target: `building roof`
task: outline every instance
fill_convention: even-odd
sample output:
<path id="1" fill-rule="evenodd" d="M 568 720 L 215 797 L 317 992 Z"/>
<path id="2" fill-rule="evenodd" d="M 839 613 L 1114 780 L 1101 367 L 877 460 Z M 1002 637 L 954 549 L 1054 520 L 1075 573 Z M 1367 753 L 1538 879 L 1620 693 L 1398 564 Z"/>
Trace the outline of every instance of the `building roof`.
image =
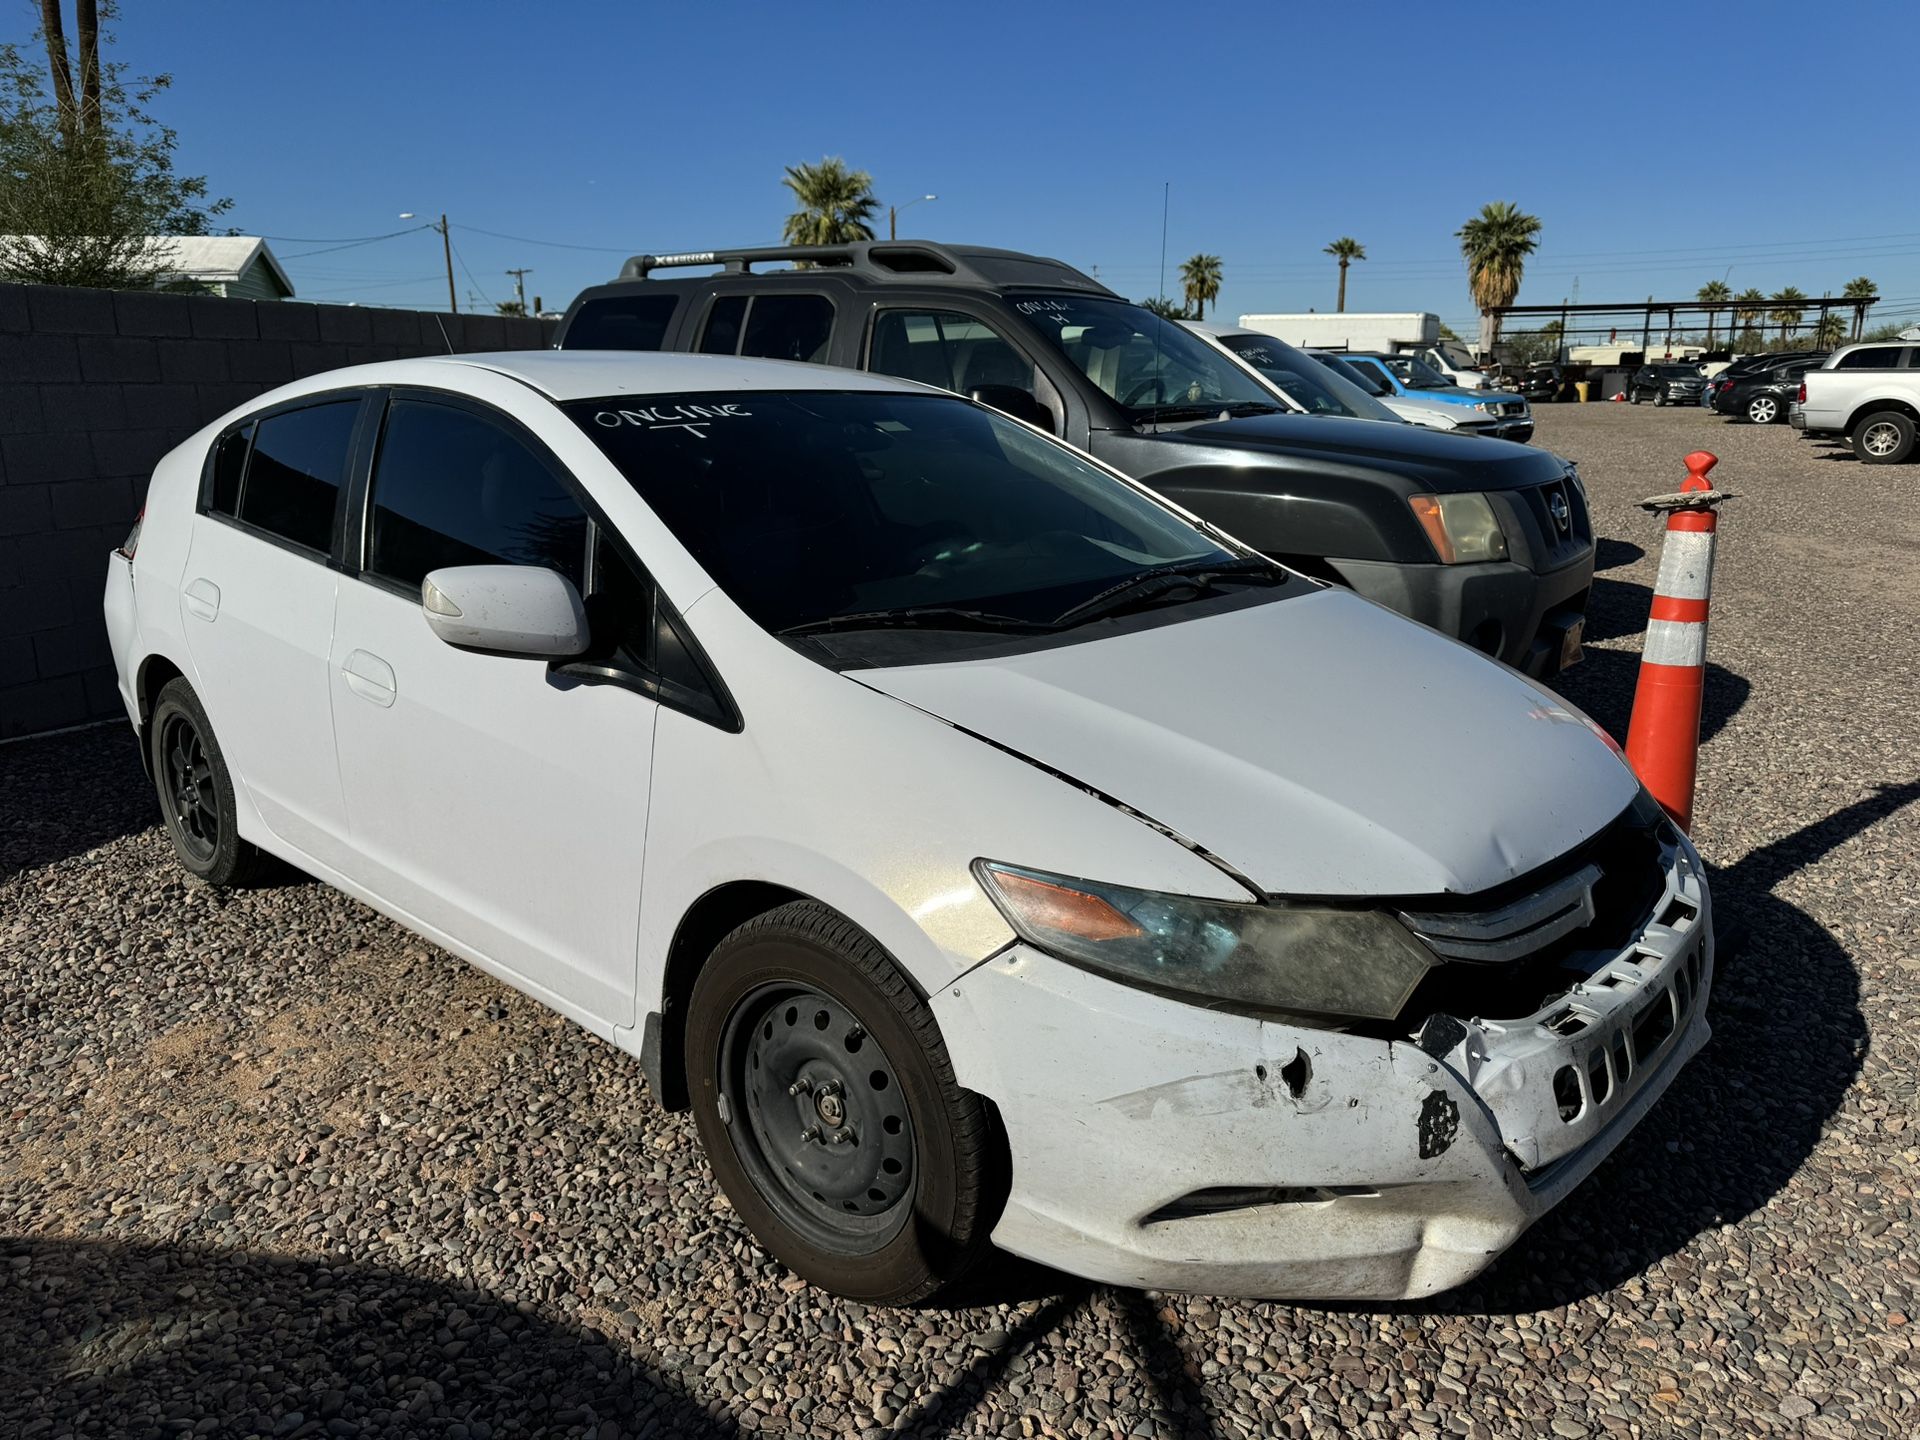
<path id="1" fill-rule="evenodd" d="M 256 261 L 266 266 L 289 295 L 295 293 L 293 284 L 263 238 L 243 236 L 151 236 L 152 257 L 166 276 L 205 282 L 237 282 Z"/>

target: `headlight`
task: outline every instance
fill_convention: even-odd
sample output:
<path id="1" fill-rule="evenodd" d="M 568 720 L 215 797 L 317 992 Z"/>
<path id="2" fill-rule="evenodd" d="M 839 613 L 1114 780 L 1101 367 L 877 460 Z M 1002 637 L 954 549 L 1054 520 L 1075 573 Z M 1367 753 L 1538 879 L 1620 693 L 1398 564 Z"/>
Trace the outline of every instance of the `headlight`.
<path id="1" fill-rule="evenodd" d="M 1436 961 L 1399 921 L 1381 911 L 1229 903 L 1111 886 L 980 860 L 974 873 L 1014 930 L 1028 943 L 1058 958 L 1128 982 L 1216 1004 L 1319 1021 L 1394 1018 Z"/>
<path id="2" fill-rule="evenodd" d="M 1498 406 L 1495 402 L 1487 401 L 1483 401 L 1474 403 L 1473 408 L 1491 415 L 1498 413 Z"/>
<path id="3" fill-rule="evenodd" d="M 1458 494 L 1411 496 L 1408 502 L 1442 563 L 1449 564 L 1504 559 L 1508 554 L 1507 541 L 1487 497 L 1483 493 L 1470 492 Z"/>

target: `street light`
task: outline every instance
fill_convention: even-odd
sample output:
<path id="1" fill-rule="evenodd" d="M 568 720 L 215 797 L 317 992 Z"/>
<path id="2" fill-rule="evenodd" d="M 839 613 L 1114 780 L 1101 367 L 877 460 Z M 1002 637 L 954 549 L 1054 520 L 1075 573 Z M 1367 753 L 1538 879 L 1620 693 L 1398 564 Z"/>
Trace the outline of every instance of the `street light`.
<path id="1" fill-rule="evenodd" d="M 447 217 L 443 211 L 437 223 L 429 222 L 427 228 L 438 230 L 442 237 L 448 287 L 450 311 L 456 314 L 458 310 Z M 400 212 L 399 218 L 406 220 L 416 218 L 415 212 Z"/>
<path id="2" fill-rule="evenodd" d="M 933 201 L 939 198 L 934 194 L 925 194 L 897 207 L 889 205 L 889 240 L 897 239 L 897 213 L 923 201 Z"/>

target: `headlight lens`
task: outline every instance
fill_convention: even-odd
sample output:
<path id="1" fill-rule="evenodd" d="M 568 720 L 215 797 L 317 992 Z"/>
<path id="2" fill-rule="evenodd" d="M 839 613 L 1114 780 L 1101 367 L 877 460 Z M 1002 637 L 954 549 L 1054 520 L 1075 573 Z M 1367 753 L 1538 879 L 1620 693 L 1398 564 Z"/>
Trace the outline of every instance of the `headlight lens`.
<path id="1" fill-rule="evenodd" d="M 1505 559 L 1509 553 L 1506 539 L 1488 498 L 1482 492 L 1441 495 L 1417 495 L 1410 497 L 1409 504 L 1442 563 L 1450 564 Z"/>
<path id="2" fill-rule="evenodd" d="M 1473 408 L 1488 414 L 1496 414 L 1498 411 L 1498 406 L 1495 402 L 1487 401 L 1483 401 L 1474 403 Z"/>
<path id="3" fill-rule="evenodd" d="M 982 860 L 975 863 L 975 874 L 1020 938 L 1046 953 L 1127 982 L 1255 1012 L 1274 1012 L 1317 1022 L 1394 1018 L 1435 962 L 1399 921 L 1380 911 L 1229 903 L 1102 884 Z"/>

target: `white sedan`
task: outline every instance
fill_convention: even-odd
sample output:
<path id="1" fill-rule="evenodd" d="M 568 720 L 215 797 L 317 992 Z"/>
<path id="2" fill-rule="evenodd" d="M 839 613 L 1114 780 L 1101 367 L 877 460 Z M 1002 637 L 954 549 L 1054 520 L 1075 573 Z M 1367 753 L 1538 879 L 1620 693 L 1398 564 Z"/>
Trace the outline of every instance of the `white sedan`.
<path id="1" fill-rule="evenodd" d="M 811 1281 L 871 1302 L 919 1300 L 958 1279 L 993 1244 L 1073 1273 L 1124 1284 L 1264 1295 L 1371 1298 L 1423 1295 L 1471 1278 L 1614 1149 L 1704 1040 L 1713 940 L 1700 861 L 1589 722 L 1517 673 L 1371 604 L 1280 568 L 1082 454 L 974 402 L 868 374 L 721 357 L 565 352 L 431 358 L 337 371 L 278 389 L 198 433 L 160 462 L 137 530 L 108 563 L 105 611 L 122 689 L 180 862 L 211 885 L 240 885 L 272 854 L 342 889 L 636 1055 L 665 1107 L 689 1106 L 738 1216 L 773 1254 Z"/>

